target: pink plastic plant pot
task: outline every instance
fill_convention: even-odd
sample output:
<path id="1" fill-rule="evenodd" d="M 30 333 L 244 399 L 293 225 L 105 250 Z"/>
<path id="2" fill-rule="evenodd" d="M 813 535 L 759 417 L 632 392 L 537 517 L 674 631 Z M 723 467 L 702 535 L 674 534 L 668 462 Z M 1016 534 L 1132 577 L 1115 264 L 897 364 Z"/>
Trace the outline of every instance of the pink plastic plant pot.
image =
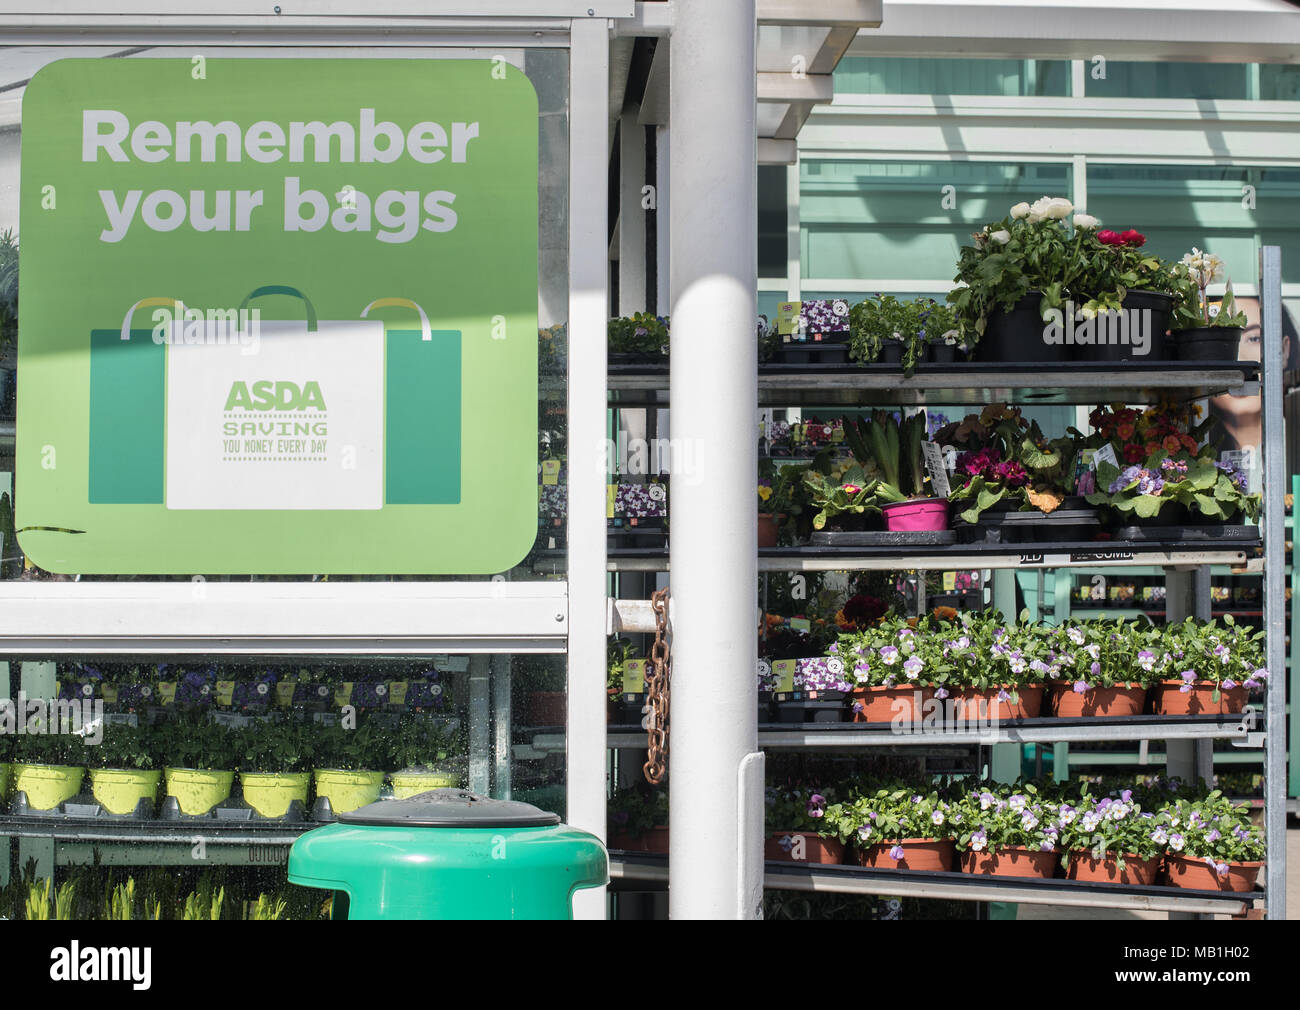
<path id="1" fill-rule="evenodd" d="M 925 498 L 884 505 L 882 509 L 887 529 L 892 532 L 923 532 L 942 531 L 948 529 L 948 500 L 940 498 Z"/>

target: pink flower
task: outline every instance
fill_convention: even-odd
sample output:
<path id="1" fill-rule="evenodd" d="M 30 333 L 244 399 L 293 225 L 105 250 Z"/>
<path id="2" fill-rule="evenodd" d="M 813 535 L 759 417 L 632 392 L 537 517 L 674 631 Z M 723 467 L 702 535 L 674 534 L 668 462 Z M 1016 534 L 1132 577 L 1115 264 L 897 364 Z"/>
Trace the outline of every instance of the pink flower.
<path id="1" fill-rule="evenodd" d="M 1096 238 L 1100 243 L 1108 245 L 1123 245 L 1124 242 L 1120 235 L 1112 230 L 1107 229 L 1096 232 Z"/>
<path id="2" fill-rule="evenodd" d="M 1118 235 L 1124 245 L 1136 248 L 1143 246 L 1146 240 L 1145 236 L 1134 229 L 1129 229 Z"/>

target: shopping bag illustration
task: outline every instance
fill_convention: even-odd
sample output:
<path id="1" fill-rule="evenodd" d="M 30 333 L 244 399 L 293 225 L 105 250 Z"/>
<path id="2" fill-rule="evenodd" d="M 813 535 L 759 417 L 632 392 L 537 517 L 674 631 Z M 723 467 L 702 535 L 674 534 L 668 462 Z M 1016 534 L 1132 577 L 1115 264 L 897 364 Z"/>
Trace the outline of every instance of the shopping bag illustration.
<path id="1" fill-rule="evenodd" d="M 170 300 L 146 299 L 131 307 L 119 331 L 92 331 L 89 493 L 91 503 L 160 503 L 170 510 L 375 510 L 390 504 L 455 504 L 460 495 L 460 332 L 431 330 L 423 309 L 407 299 L 381 299 L 365 307 L 357 319 L 319 320 L 310 301 L 295 288 L 267 285 L 246 297 L 235 319 L 178 310 L 171 321 L 155 329 L 133 329 L 134 310 Z M 281 321 L 249 319 L 249 301 L 272 294 L 297 296 L 304 306 L 304 319 Z M 420 329 L 386 328 L 382 320 L 366 318 L 373 308 L 409 305 L 419 313 Z"/>

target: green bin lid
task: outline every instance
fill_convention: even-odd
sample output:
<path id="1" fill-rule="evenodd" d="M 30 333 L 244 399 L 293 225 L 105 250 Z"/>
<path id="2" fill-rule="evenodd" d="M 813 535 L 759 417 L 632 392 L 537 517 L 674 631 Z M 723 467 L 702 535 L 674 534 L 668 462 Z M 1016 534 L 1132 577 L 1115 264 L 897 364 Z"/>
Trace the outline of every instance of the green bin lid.
<path id="1" fill-rule="evenodd" d="M 559 816 L 523 802 L 493 799 L 460 789 L 438 788 L 401 800 L 380 800 L 351 812 L 338 815 L 339 822 L 356 825 L 478 829 L 552 826 L 560 824 Z"/>

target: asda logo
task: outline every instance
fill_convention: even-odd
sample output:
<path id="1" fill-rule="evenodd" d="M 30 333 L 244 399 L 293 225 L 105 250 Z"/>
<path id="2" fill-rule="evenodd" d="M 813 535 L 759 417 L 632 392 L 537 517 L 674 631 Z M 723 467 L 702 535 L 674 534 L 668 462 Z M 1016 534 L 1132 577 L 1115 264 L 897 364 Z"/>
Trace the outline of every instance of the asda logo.
<path id="1" fill-rule="evenodd" d="M 225 411 L 237 409 L 266 411 L 271 410 L 301 410 L 314 409 L 322 411 L 327 409 L 318 382 L 308 381 L 301 385 L 291 381 L 257 380 L 250 383 L 236 381 L 232 383 L 225 405 Z"/>

